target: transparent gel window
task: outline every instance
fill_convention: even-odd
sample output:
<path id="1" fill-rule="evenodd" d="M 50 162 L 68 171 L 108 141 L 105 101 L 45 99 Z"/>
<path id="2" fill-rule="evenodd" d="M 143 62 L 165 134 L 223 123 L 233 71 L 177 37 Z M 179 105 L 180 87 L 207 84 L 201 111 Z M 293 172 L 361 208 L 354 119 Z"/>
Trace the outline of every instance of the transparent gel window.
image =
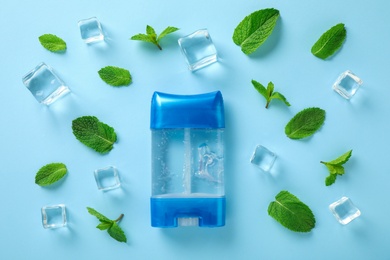
<path id="1" fill-rule="evenodd" d="M 200 69 L 213 63 L 217 61 L 217 52 L 212 40 L 207 30 L 203 29 L 195 32 L 178 40 L 179 45 L 187 63 L 190 70 L 193 71 Z"/>
<path id="2" fill-rule="evenodd" d="M 223 143 L 223 129 L 165 129 L 161 130 L 152 130 L 152 196 L 194 197 L 215 196 L 224 196 L 224 180 L 223 176 L 224 172 L 223 162 L 224 158 Z"/>
<path id="3" fill-rule="evenodd" d="M 95 170 L 94 173 L 95 178 L 98 189 L 104 191 L 115 189 L 119 187 L 120 187 L 120 182 L 119 175 L 117 170 L 114 166 L 110 166 L 105 168 Z"/>
<path id="4" fill-rule="evenodd" d="M 273 166 L 275 161 L 277 157 L 276 155 L 265 147 L 261 145 L 258 145 L 255 149 L 250 160 L 251 163 L 255 165 L 263 171 L 265 172 L 269 172 Z"/>
<path id="5" fill-rule="evenodd" d="M 67 221 L 65 205 L 63 204 L 58 204 L 60 205 L 55 205 L 42 207 L 41 211 L 42 215 L 42 219 L 43 227 L 47 229 L 50 229 L 63 227 L 67 225 Z"/>
<path id="6" fill-rule="evenodd" d="M 348 197 L 342 197 L 341 199 L 331 204 L 329 207 L 330 210 L 338 221 L 342 224 L 345 225 L 349 223 L 353 220 L 360 216 L 361 214 L 360 210 L 356 207 Z"/>
<path id="7" fill-rule="evenodd" d="M 40 63 L 32 70 L 24 76 L 22 80 L 24 84 L 31 93 L 36 99 L 39 102 L 46 105 L 50 105 L 51 104 L 61 97 L 70 92 L 69 88 L 65 84 L 56 74 L 51 67 L 48 66 L 44 63 Z"/>

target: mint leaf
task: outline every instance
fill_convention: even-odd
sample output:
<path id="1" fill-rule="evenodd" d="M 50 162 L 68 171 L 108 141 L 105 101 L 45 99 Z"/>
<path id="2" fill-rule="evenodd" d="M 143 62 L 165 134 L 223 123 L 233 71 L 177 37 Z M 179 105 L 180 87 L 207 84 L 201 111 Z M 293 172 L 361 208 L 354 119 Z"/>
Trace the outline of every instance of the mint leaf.
<path id="1" fill-rule="evenodd" d="M 107 230 L 108 234 L 117 241 L 126 243 L 127 241 L 127 240 L 126 236 L 124 232 L 119 226 L 116 222 L 114 222 L 111 227 Z"/>
<path id="2" fill-rule="evenodd" d="M 106 230 L 110 228 L 113 224 L 115 222 L 112 221 L 108 222 L 102 222 L 95 227 L 101 230 Z"/>
<path id="3" fill-rule="evenodd" d="M 94 116 L 85 116 L 75 119 L 72 123 L 72 127 L 73 133 L 78 140 L 85 145 L 89 147 L 102 154 L 107 153 L 113 149 L 113 144 L 116 142 L 117 138 L 116 134 L 113 128 L 108 125 L 101 122 Z"/>
<path id="4" fill-rule="evenodd" d="M 255 89 L 268 101 L 269 94 L 268 93 L 266 88 L 260 83 L 254 80 L 252 80 L 252 83 Z"/>
<path id="5" fill-rule="evenodd" d="M 284 102 L 287 106 L 291 106 L 291 105 L 284 96 L 283 94 L 282 96 L 282 94 L 278 92 L 275 92 L 271 95 L 270 100 L 270 101 L 274 99 L 280 100 L 280 101 Z"/>
<path id="6" fill-rule="evenodd" d="M 62 163 L 50 163 L 40 168 L 35 177 L 35 183 L 41 186 L 47 186 L 56 182 L 61 179 L 66 175 L 67 171 L 66 165 Z"/>
<path id="7" fill-rule="evenodd" d="M 331 184 L 335 183 L 337 176 L 336 174 L 330 174 L 325 180 L 325 185 L 328 186 L 333 185 Z"/>
<path id="8" fill-rule="evenodd" d="M 331 175 L 332 174 L 337 174 L 341 175 L 344 174 L 344 168 L 343 166 L 328 164 L 330 163 L 320 162 L 324 164 L 325 164 L 328 169 Z"/>
<path id="9" fill-rule="evenodd" d="M 39 40 L 42 46 L 48 50 L 52 52 L 62 52 L 66 50 L 66 42 L 62 39 L 55 35 L 51 34 L 44 34 L 39 37 Z"/>
<path id="10" fill-rule="evenodd" d="M 179 29 L 175 27 L 169 26 L 157 37 L 157 35 L 153 27 L 147 25 L 146 30 L 146 34 L 137 34 L 131 37 L 130 39 L 133 40 L 138 40 L 155 44 L 161 51 L 162 49 L 162 48 L 159 43 L 161 39 L 168 35 L 169 34 L 179 30 Z"/>
<path id="11" fill-rule="evenodd" d="M 325 59 L 334 54 L 342 45 L 346 37 L 346 30 L 344 24 L 340 23 L 331 28 L 322 35 L 312 47 L 311 51 L 313 55 L 319 58 L 324 59 Z"/>
<path id="12" fill-rule="evenodd" d="M 113 66 L 106 66 L 98 71 L 98 73 L 101 79 L 108 84 L 112 86 L 118 87 L 121 86 L 127 86 L 132 82 L 132 78 L 130 73 L 128 70 L 121 68 Z"/>
<path id="13" fill-rule="evenodd" d="M 276 220 L 285 227 L 293 231 L 298 232 L 308 232 L 312 230 L 315 226 L 315 218 L 312 212 L 308 206 L 302 202 L 295 196 L 287 191 L 282 191 L 274 197 L 276 200 L 270 203 L 268 209 L 268 214 Z"/>
<path id="14" fill-rule="evenodd" d="M 325 120 L 325 116 L 326 112 L 322 109 L 314 107 L 310 108 L 307 108 L 301 111 L 294 116 L 288 123 L 285 128 L 285 133 L 289 138 L 294 139 L 301 139 L 313 135 L 323 124 Z"/>
<path id="15" fill-rule="evenodd" d="M 106 217 L 92 208 L 88 207 L 87 208 L 88 212 L 92 215 L 98 218 L 98 219 L 101 223 L 95 227 L 101 230 L 107 230 L 108 233 L 111 237 L 120 242 L 127 242 L 127 240 L 126 236 L 124 232 L 119 226 L 117 223 L 123 218 L 124 214 L 122 214 L 115 220 L 111 220 Z"/>
<path id="16" fill-rule="evenodd" d="M 133 36 L 132 35 L 131 40 L 137 40 L 141 41 L 148 42 L 155 44 L 155 42 L 156 42 L 152 36 L 144 34 L 138 34 Z"/>
<path id="17" fill-rule="evenodd" d="M 342 165 L 346 163 L 352 155 L 352 150 L 349 150 L 349 151 L 337 158 L 336 159 L 329 162 L 327 163 L 334 165 Z"/>
<path id="18" fill-rule="evenodd" d="M 255 12 L 245 17 L 235 29 L 233 36 L 233 40 L 236 45 L 241 46 L 241 50 L 246 54 L 250 54 L 257 50 L 266 40 L 272 32 L 280 15 L 278 10 L 271 8 L 267 9 L 263 9 Z"/>
<path id="19" fill-rule="evenodd" d="M 155 28 L 150 27 L 152 26 L 147 25 L 146 32 L 148 35 L 156 37 L 156 33 L 154 29 Z"/>
<path id="20" fill-rule="evenodd" d="M 170 34 L 180 29 L 177 29 L 179 28 L 169 26 L 165 29 L 164 29 L 162 33 L 158 36 L 157 41 L 158 42 L 163 38 L 169 34 Z"/>
<path id="21" fill-rule="evenodd" d="M 342 175 L 345 173 L 345 169 L 342 165 L 346 163 L 348 161 L 352 154 L 352 150 L 349 150 L 349 151 L 345 153 L 339 157 L 333 160 L 328 162 L 321 161 L 319 162 L 323 164 L 328 168 L 330 175 L 326 178 L 325 182 L 326 186 L 328 186 L 334 183 L 336 179 L 337 175 Z"/>
<path id="22" fill-rule="evenodd" d="M 88 212 L 92 215 L 96 217 L 102 222 L 111 222 L 111 220 L 107 218 L 107 217 L 102 214 L 98 212 L 94 209 L 89 207 L 87 207 Z"/>
<path id="23" fill-rule="evenodd" d="M 281 93 L 277 92 L 273 92 L 274 90 L 274 84 L 271 82 L 268 83 L 267 89 L 260 83 L 254 80 L 252 80 L 252 83 L 255 89 L 265 98 L 267 102 L 265 108 L 268 108 L 270 102 L 274 99 L 278 99 L 282 101 L 288 106 L 290 106 L 290 104 L 287 100 Z"/>

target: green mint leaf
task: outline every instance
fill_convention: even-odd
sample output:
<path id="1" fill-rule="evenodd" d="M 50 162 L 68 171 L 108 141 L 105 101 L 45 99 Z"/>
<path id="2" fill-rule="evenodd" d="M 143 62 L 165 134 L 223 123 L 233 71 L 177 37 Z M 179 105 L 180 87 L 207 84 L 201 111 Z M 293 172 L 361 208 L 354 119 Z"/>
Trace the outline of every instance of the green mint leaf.
<path id="1" fill-rule="evenodd" d="M 108 125 L 101 122 L 94 116 L 84 116 L 76 119 L 72 121 L 72 127 L 73 133 L 78 140 L 85 145 L 89 147 L 102 154 L 107 153 L 113 149 L 113 144 L 117 141 L 117 136 L 113 128 Z"/>
<path id="2" fill-rule="evenodd" d="M 322 163 L 327 167 L 331 175 L 332 174 L 338 174 L 340 175 L 344 174 L 344 167 L 339 165 L 334 165 L 324 162 L 320 162 Z"/>
<path id="3" fill-rule="evenodd" d="M 343 166 L 342 165 L 346 163 L 348 161 L 352 154 L 352 150 L 349 150 L 349 151 L 345 153 L 339 157 L 329 162 L 327 162 L 321 161 L 320 163 L 324 164 L 328 169 L 331 175 L 337 176 L 338 175 L 343 175 L 345 172 L 345 170 Z M 326 186 L 328 186 L 334 183 L 336 179 L 336 177 L 335 177 L 328 176 L 325 181 Z"/>
<path id="4" fill-rule="evenodd" d="M 267 86 L 267 89 L 268 99 L 272 96 L 274 89 L 274 84 L 271 82 L 269 82 Z"/>
<path id="5" fill-rule="evenodd" d="M 109 221 L 111 222 L 102 222 L 95 227 L 99 229 L 102 230 L 106 230 L 110 228 L 115 222 L 113 221 Z"/>
<path id="6" fill-rule="evenodd" d="M 331 28 L 322 35 L 312 47 L 311 51 L 313 55 L 319 58 L 324 59 L 325 59 L 334 54 L 342 45 L 345 40 L 346 36 L 346 30 L 344 24 L 340 23 Z"/>
<path id="7" fill-rule="evenodd" d="M 56 182 L 63 178 L 66 175 L 67 171 L 66 165 L 62 163 L 50 163 L 40 168 L 35 177 L 35 183 L 41 186 L 47 186 Z"/>
<path id="8" fill-rule="evenodd" d="M 157 41 L 158 42 L 163 38 L 169 34 L 170 34 L 180 29 L 178 28 L 169 26 L 158 36 Z"/>
<path id="9" fill-rule="evenodd" d="M 255 89 L 256 89 L 267 101 L 269 96 L 267 90 L 261 83 L 260 83 L 254 80 L 252 80 L 252 83 Z"/>
<path id="10" fill-rule="evenodd" d="M 268 209 L 268 214 L 276 220 L 285 227 L 293 231 L 298 232 L 308 232 L 312 230 L 315 226 L 315 218 L 311 210 L 307 205 L 302 202 L 295 196 L 287 191 L 282 191 L 274 197 L 276 200 L 270 203 Z"/>
<path id="11" fill-rule="evenodd" d="M 127 86 L 132 82 L 132 78 L 130 73 L 128 70 L 121 68 L 113 66 L 106 66 L 98 71 L 98 73 L 101 79 L 108 84 L 112 86 L 118 87 L 121 86 Z"/>
<path id="12" fill-rule="evenodd" d="M 51 34 L 44 34 L 39 37 L 39 40 L 42 46 L 48 50 L 52 52 L 62 52 L 66 50 L 66 42 L 62 39 L 55 35 Z"/>
<path id="13" fill-rule="evenodd" d="M 254 12 L 243 19 L 235 29 L 233 36 L 233 40 L 236 45 L 241 46 L 241 50 L 246 54 L 250 54 L 257 50 L 266 40 L 271 34 L 275 26 L 280 14 L 278 10 L 271 8 L 267 9 L 264 9 Z"/>
<path id="14" fill-rule="evenodd" d="M 294 116 L 288 123 L 285 128 L 285 133 L 289 138 L 294 139 L 301 139 L 313 135 L 317 131 L 318 131 L 323 124 L 325 120 L 325 116 L 326 112 L 322 109 L 314 107 L 312 108 L 307 108 L 301 111 Z"/>
<path id="15" fill-rule="evenodd" d="M 266 100 L 266 104 L 265 108 L 269 108 L 268 107 L 272 99 L 278 99 L 282 101 L 288 106 L 290 106 L 290 104 L 282 94 L 278 92 L 273 92 L 274 90 L 274 84 L 271 82 L 268 83 L 267 88 L 266 88 L 260 83 L 254 80 L 252 80 L 252 83 L 254 87 Z"/>
<path id="16" fill-rule="evenodd" d="M 89 213 L 97 218 L 98 218 L 99 221 L 107 223 L 111 223 L 112 221 L 108 218 L 102 214 L 98 212 L 94 209 L 90 207 L 87 207 L 87 209 Z"/>
<path id="17" fill-rule="evenodd" d="M 334 165 L 342 165 L 346 163 L 348 161 L 352 154 L 352 150 L 349 150 L 349 151 L 337 158 L 336 159 L 329 162 L 327 163 Z"/>
<path id="18" fill-rule="evenodd" d="M 133 40 L 137 40 L 141 41 L 148 42 L 155 44 L 155 40 L 150 35 L 144 34 L 138 34 L 133 36 L 129 39 Z"/>
<path id="19" fill-rule="evenodd" d="M 119 226 L 117 223 L 118 222 L 122 219 L 124 215 L 122 214 L 115 220 L 111 220 L 106 217 L 92 208 L 88 207 L 87 208 L 88 212 L 92 215 L 98 218 L 98 219 L 101 223 L 95 227 L 101 230 L 107 230 L 108 233 L 111 237 L 120 242 L 127 242 L 127 239 L 124 232 Z"/>
<path id="20" fill-rule="evenodd" d="M 124 232 L 119 226 L 116 222 L 114 222 L 111 227 L 107 230 L 108 234 L 117 241 L 126 243 L 127 241 L 127 240 L 126 236 Z"/>
<path id="21" fill-rule="evenodd" d="M 271 95 L 270 100 L 277 99 L 285 103 L 285 105 L 290 106 L 291 106 L 291 105 L 284 96 L 283 94 L 282 96 L 282 94 L 278 92 L 275 92 Z"/>
<path id="22" fill-rule="evenodd" d="M 178 28 L 169 26 L 157 37 L 157 35 L 155 31 L 152 26 L 147 25 L 146 30 L 146 34 L 139 34 L 135 35 L 130 38 L 132 40 L 137 40 L 152 43 L 157 46 L 161 51 L 162 49 L 162 48 L 159 43 L 160 40 L 167 35 L 176 31 L 179 30 Z"/>
<path id="23" fill-rule="evenodd" d="M 333 185 L 331 184 L 335 183 L 337 176 L 336 174 L 330 174 L 325 180 L 325 185 L 328 186 Z"/>
<path id="24" fill-rule="evenodd" d="M 146 31 L 147 35 L 149 35 L 153 37 L 156 37 L 156 33 L 153 27 L 152 27 L 148 25 L 147 24 Z"/>

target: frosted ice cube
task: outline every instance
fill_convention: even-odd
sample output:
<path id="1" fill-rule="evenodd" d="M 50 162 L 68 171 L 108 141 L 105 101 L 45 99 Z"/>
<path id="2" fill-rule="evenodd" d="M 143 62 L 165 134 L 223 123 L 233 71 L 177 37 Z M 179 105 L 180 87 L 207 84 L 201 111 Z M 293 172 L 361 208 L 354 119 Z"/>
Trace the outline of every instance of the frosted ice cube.
<path id="1" fill-rule="evenodd" d="M 343 97 L 347 99 L 349 99 L 355 94 L 358 89 L 362 84 L 363 83 L 361 79 L 351 72 L 351 71 L 347 70 L 340 75 L 336 81 L 333 86 L 333 89 Z"/>
<path id="2" fill-rule="evenodd" d="M 39 102 L 48 106 L 59 98 L 70 92 L 69 88 L 65 84 L 54 72 L 53 69 L 42 62 L 43 63 L 38 64 L 35 68 L 25 75 L 22 80 L 24 84 L 29 90 L 36 99 Z"/>
<path id="3" fill-rule="evenodd" d="M 361 215 L 361 214 L 360 210 L 356 207 L 348 197 L 342 197 L 341 199 L 333 203 L 329 206 L 329 208 L 338 221 L 342 224 L 345 225 Z"/>
<path id="4" fill-rule="evenodd" d="M 193 71 L 200 69 L 217 61 L 217 53 L 216 49 L 208 32 L 206 28 L 195 32 L 187 36 L 183 37 L 178 40 L 179 45 L 188 65 L 189 69 Z"/>
<path id="5" fill-rule="evenodd" d="M 262 145 L 258 145 L 255 150 L 250 160 L 250 162 L 258 167 L 265 172 L 266 172 L 270 171 L 277 157 L 275 154 L 263 146 Z"/>
<path id="6" fill-rule="evenodd" d="M 98 189 L 104 191 L 114 189 L 119 187 L 120 185 L 120 181 L 117 169 L 112 166 L 110 166 L 105 168 L 94 170 L 94 174 Z"/>
<path id="7" fill-rule="evenodd" d="M 65 205 L 63 204 L 57 204 L 59 205 L 46 206 L 42 207 L 41 211 L 42 215 L 42 219 L 43 227 L 47 229 L 57 228 L 66 226 L 67 224 L 66 212 Z"/>
<path id="8" fill-rule="evenodd" d="M 80 29 L 81 37 L 84 41 L 85 43 L 89 43 L 98 42 L 104 40 L 104 36 L 102 28 L 100 23 L 96 17 L 86 19 L 82 20 L 81 19 L 78 23 Z"/>

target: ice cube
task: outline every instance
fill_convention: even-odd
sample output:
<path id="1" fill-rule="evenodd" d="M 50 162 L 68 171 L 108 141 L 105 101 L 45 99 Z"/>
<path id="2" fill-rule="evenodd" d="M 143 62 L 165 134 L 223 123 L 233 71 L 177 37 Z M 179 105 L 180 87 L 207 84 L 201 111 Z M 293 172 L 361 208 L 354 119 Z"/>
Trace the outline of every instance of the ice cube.
<path id="1" fill-rule="evenodd" d="M 187 36 L 183 37 L 178 40 L 179 45 L 188 65 L 188 68 L 193 71 L 200 69 L 217 61 L 217 52 L 212 40 L 206 28 L 195 32 Z"/>
<path id="2" fill-rule="evenodd" d="M 25 75 L 22 80 L 24 84 L 29 90 L 36 99 L 39 102 L 48 106 L 59 98 L 70 92 L 69 88 L 65 84 L 55 73 L 52 68 L 48 66 L 44 62 L 38 64 L 35 68 Z"/>
<path id="3" fill-rule="evenodd" d="M 255 150 L 250 160 L 250 162 L 258 167 L 263 171 L 265 172 L 269 172 L 273 166 L 274 163 L 277 157 L 276 155 L 265 147 L 261 145 L 258 145 Z"/>
<path id="4" fill-rule="evenodd" d="M 80 29 L 81 37 L 84 41 L 86 43 L 92 43 L 102 41 L 104 40 L 104 36 L 103 32 L 102 27 L 99 21 L 96 17 L 86 19 L 82 20 L 81 19 L 78 23 Z"/>

